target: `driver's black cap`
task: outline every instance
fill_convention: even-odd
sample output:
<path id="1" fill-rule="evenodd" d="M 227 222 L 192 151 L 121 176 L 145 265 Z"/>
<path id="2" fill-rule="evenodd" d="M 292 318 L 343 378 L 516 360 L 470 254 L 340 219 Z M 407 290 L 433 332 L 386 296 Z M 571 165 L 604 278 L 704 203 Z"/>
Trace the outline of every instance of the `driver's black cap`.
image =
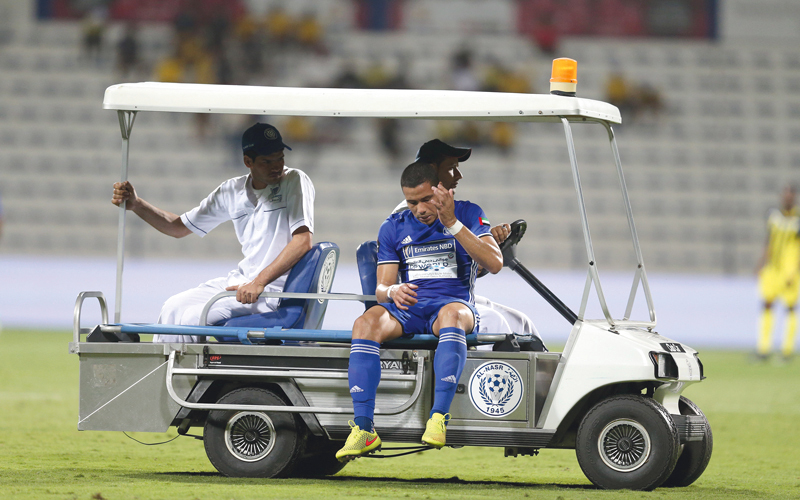
<path id="1" fill-rule="evenodd" d="M 242 140 L 242 147 L 243 151 L 254 150 L 259 155 L 268 155 L 276 152 L 281 151 L 285 148 L 291 150 L 291 148 L 283 143 L 280 132 L 274 126 L 264 123 L 257 123 L 249 128 L 243 133 Z"/>
<path id="2" fill-rule="evenodd" d="M 470 148 L 457 148 L 449 145 L 438 139 L 434 139 L 423 144 L 417 152 L 416 160 L 419 160 L 433 163 L 438 158 L 442 156 L 458 158 L 459 162 L 463 162 L 469 159 L 472 151 Z"/>

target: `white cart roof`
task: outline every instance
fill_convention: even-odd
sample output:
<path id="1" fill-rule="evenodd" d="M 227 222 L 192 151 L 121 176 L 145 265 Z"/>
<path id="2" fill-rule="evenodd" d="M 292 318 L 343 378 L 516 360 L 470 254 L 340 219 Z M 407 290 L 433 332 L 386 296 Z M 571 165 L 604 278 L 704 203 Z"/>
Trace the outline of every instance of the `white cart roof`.
<path id="1" fill-rule="evenodd" d="M 541 94 L 526 94 L 437 90 L 297 88 L 144 82 L 113 85 L 106 89 L 103 105 L 104 109 L 131 111 L 147 111 L 298 116 L 365 117 L 514 121 L 552 121 L 561 116 L 574 120 L 593 119 L 621 124 L 620 112 L 617 107 L 607 103 L 588 99 Z"/>

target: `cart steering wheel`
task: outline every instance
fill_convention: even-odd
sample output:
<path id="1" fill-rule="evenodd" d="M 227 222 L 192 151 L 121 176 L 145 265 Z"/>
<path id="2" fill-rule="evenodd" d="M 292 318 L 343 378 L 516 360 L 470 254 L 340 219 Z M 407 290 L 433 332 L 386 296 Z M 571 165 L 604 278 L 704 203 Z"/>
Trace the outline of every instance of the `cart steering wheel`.
<path id="1" fill-rule="evenodd" d="M 524 235 L 527 228 L 527 224 L 525 220 L 519 219 L 510 224 L 510 234 L 503 242 L 499 244 L 499 247 L 503 256 L 503 260 L 504 266 L 509 267 L 511 263 L 516 259 L 516 246 Z M 482 277 L 488 274 L 488 270 L 481 268 L 476 277 Z"/>
<path id="2" fill-rule="evenodd" d="M 516 259 L 516 246 L 525 234 L 527 227 L 527 221 L 519 219 L 510 224 L 510 234 L 499 246 L 502 253 L 504 266 L 509 267 L 512 262 Z"/>

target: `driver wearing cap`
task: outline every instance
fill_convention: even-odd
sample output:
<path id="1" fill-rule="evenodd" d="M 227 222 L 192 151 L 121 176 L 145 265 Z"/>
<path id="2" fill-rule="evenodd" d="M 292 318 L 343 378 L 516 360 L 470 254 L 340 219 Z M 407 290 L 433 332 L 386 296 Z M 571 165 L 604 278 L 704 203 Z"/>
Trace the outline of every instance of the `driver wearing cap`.
<path id="1" fill-rule="evenodd" d="M 534 336 L 541 342 L 539 334 L 532 321 L 525 313 L 507 306 L 494 302 L 485 297 L 476 294 L 473 299 L 481 319 L 478 333 L 514 333 Z M 455 190 L 463 176 L 460 170 L 460 164 L 468 160 L 472 152 L 471 148 L 460 148 L 454 147 L 438 139 L 434 139 L 425 143 L 419 148 L 416 160 L 429 163 L 435 167 L 440 181 L 446 189 Z M 499 245 L 510 235 L 510 225 L 506 223 L 491 227 L 491 234 Z M 391 213 L 398 213 L 408 209 L 407 203 L 404 199 Z M 491 349 L 491 345 L 485 348 Z"/>
<path id="2" fill-rule="evenodd" d="M 225 277 L 216 278 L 169 298 L 163 306 L 158 321 L 163 324 L 198 325 L 201 313 L 208 300 L 222 291 L 237 291 L 236 296 L 224 298 L 214 303 L 207 315 L 208 324 L 215 324 L 234 317 L 276 311 L 279 298 L 258 298 L 262 292 L 281 292 L 290 270 L 312 246 L 314 187 L 308 176 L 302 171 L 286 167 L 284 163 L 284 149 L 292 150 L 283 141 L 280 132 L 272 125 L 257 123 L 245 131 L 242 137 L 243 161 L 250 173 L 225 181 L 196 207 L 180 216 L 158 208 L 138 196 L 129 181 L 114 184 L 112 203 L 119 206 L 125 201 L 126 207 L 160 232 L 179 239 L 192 233 L 202 237 L 223 222 L 232 221 L 244 256 L 237 267 Z M 197 337 L 188 335 L 155 335 L 153 342 L 195 342 Z"/>

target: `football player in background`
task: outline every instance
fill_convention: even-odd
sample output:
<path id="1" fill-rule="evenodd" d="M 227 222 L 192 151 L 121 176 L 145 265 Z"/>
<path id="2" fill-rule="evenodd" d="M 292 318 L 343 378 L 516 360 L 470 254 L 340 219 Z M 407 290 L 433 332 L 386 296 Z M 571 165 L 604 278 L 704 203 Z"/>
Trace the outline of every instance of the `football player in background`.
<path id="1" fill-rule="evenodd" d="M 767 359 L 772 351 L 773 305 L 777 299 L 781 299 L 787 308 L 784 336 L 781 351 L 782 356 L 787 359 L 793 354 L 797 324 L 796 306 L 800 289 L 800 212 L 795 205 L 796 190 L 794 186 L 788 184 L 782 191 L 780 208 L 774 209 L 770 212 L 767 223 L 768 235 L 764 251 L 759 264 L 759 289 L 763 300 L 763 304 L 757 348 L 757 358 Z"/>

